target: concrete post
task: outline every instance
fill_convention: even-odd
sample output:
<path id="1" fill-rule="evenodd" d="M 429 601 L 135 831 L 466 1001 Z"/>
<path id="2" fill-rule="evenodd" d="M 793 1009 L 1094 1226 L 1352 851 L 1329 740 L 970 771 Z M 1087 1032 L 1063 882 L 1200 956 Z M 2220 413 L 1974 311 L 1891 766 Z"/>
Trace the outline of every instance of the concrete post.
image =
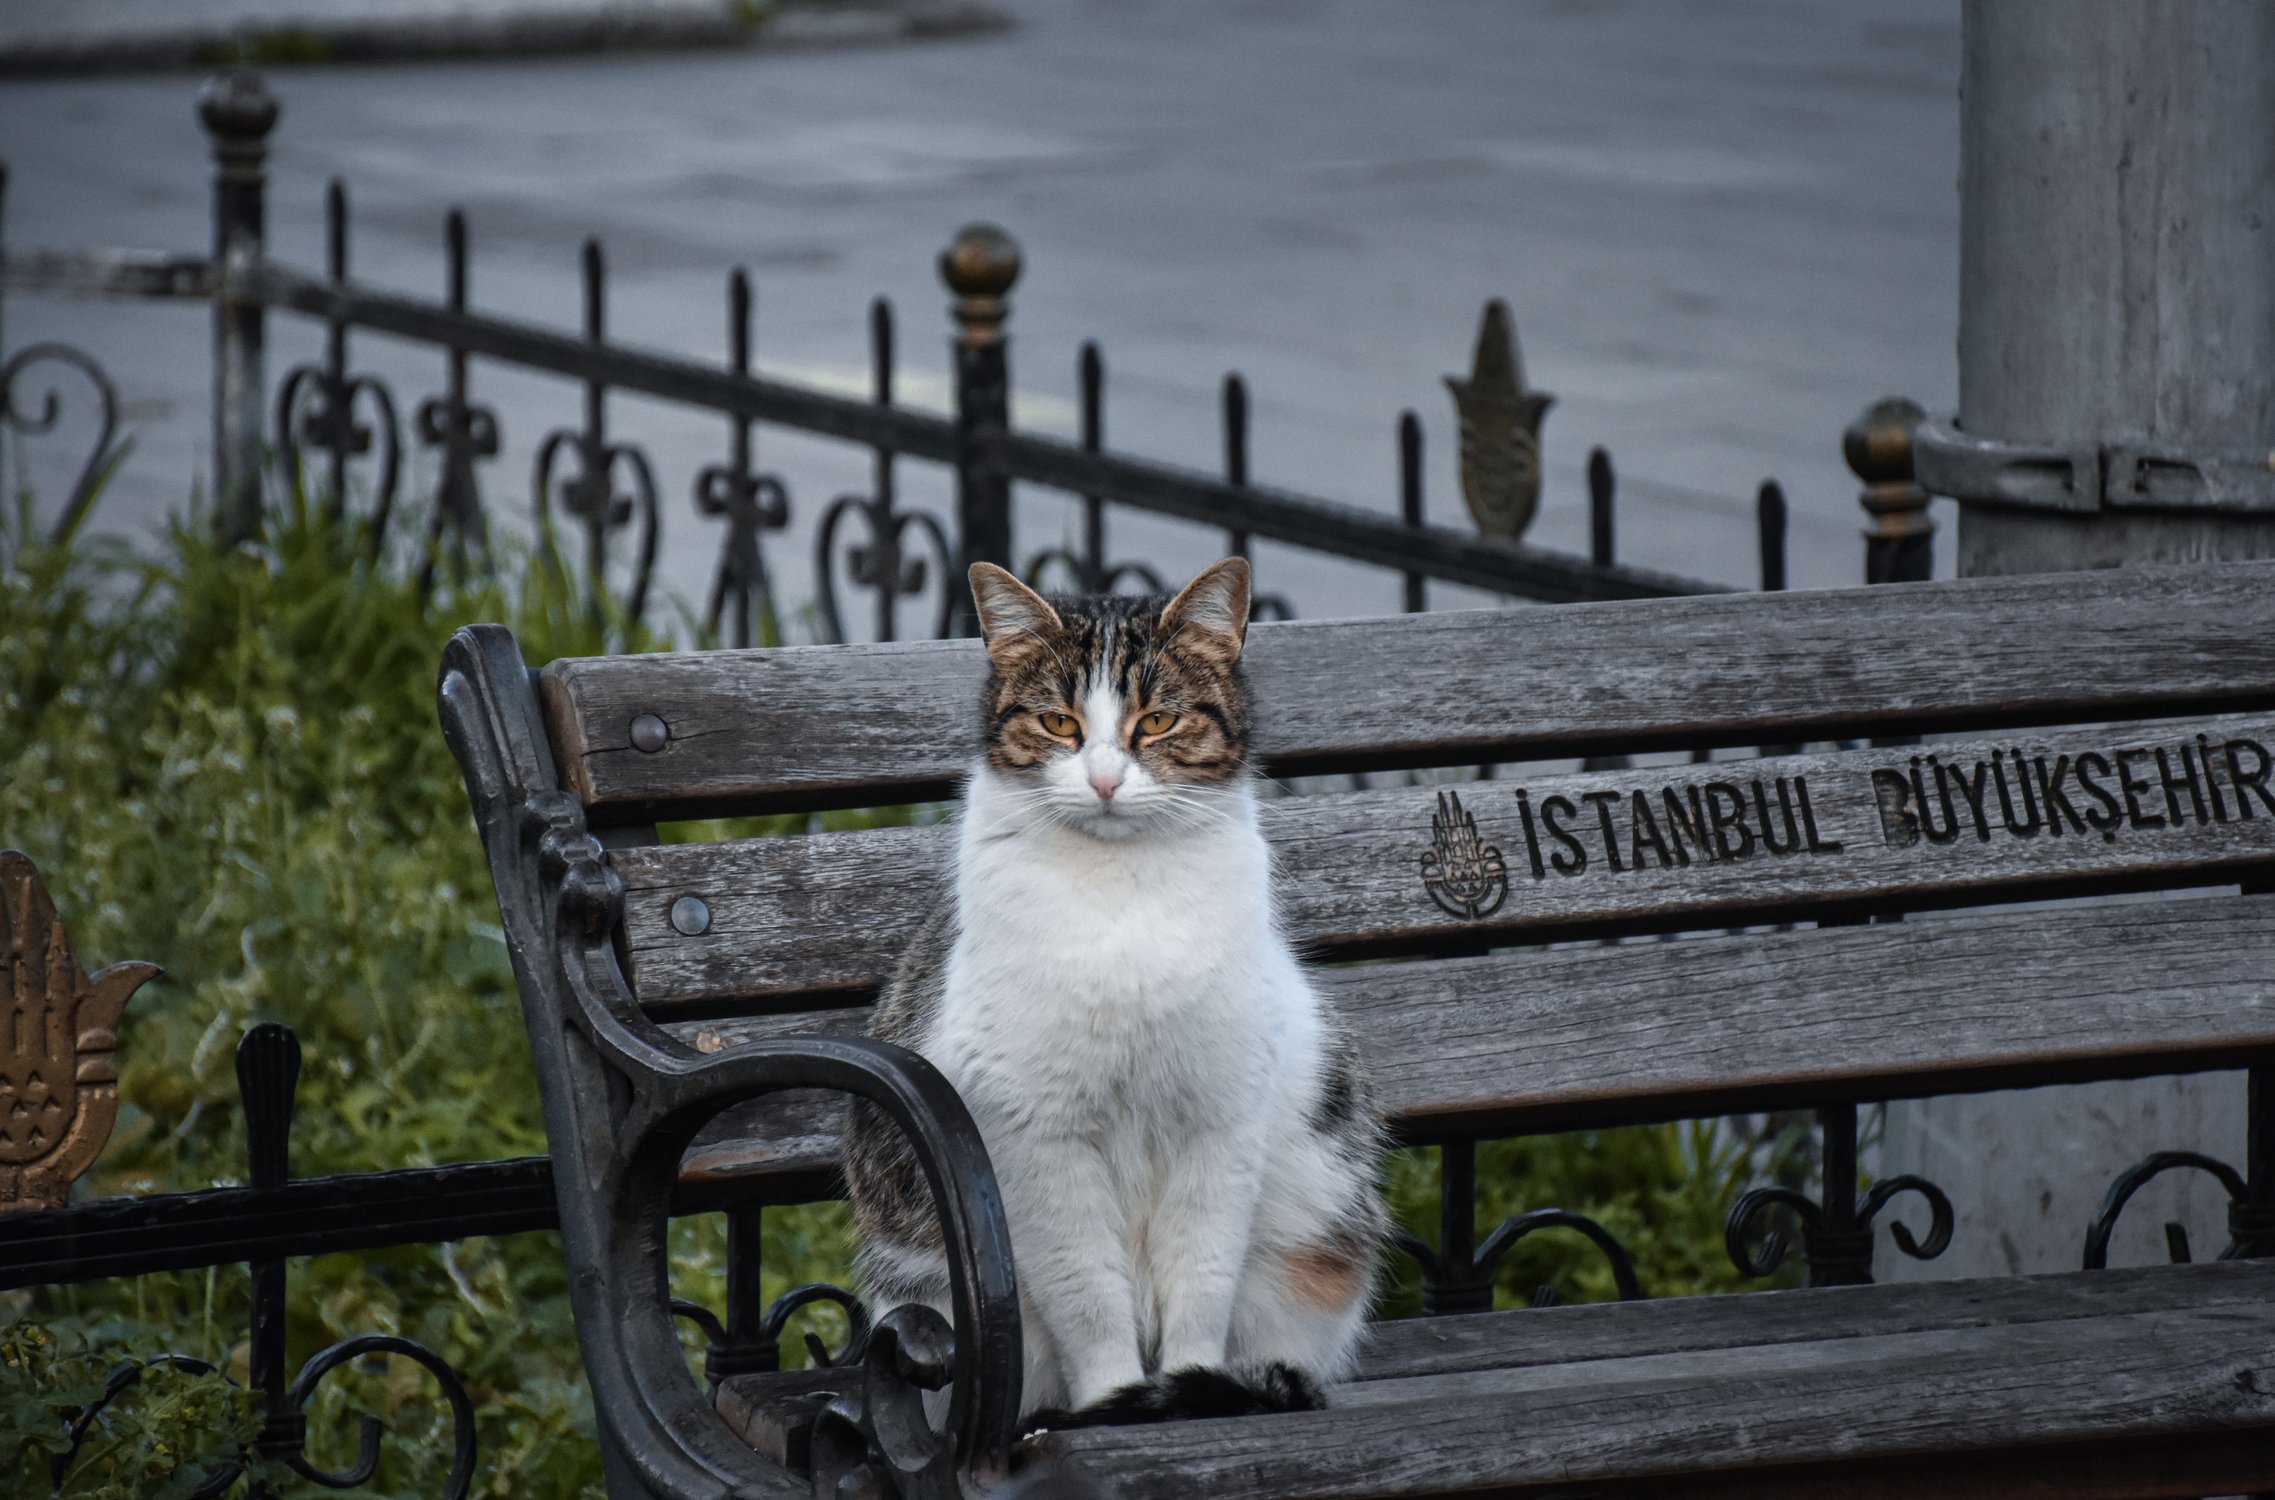
<path id="1" fill-rule="evenodd" d="M 1964 14 L 1959 432 L 1998 450 L 1968 473 L 1930 464 L 1929 488 L 1961 500 L 1958 563 L 1962 575 L 2045 571 L 2157 560 L 2275 555 L 2275 85 L 2275 6 L 2251 0 L 1968 0 Z"/>
<path id="2" fill-rule="evenodd" d="M 2275 4 L 2244 0 L 1967 0 L 1962 28 L 1960 411 L 1923 423 L 1916 434 L 1916 470 L 1925 488 L 1959 500 L 1958 572 L 2003 574 L 2275 554 Z M 1880 1170 L 1922 1173 L 1946 1187 L 1958 1208 L 1959 1236 L 1941 1261 L 1919 1266 L 1879 1248 L 1878 1269 L 1888 1279 L 2076 1269 L 2087 1225 L 2112 1177 L 2152 1150 L 2193 1149 L 2241 1164 L 2246 1146 L 2243 1076 L 2226 1074 L 1890 1104 Z M 2198 1258 L 2211 1258 L 2227 1240 L 2222 1194 L 2199 1174 L 2174 1174 L 2143 1194 L 2120 1223 L 2112 1264 L 2163 1259 L 2165 1221 L 2187 1225 Z"/>

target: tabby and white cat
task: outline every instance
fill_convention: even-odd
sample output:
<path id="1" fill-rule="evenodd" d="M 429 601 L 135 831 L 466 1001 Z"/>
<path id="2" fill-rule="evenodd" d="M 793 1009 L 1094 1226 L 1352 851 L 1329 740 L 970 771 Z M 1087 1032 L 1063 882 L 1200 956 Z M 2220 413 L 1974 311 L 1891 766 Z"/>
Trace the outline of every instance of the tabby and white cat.
<path id="1" fill-rule="evenodd" d="M 1270 864 L 1248 768 L 1249 708 L 1240 663 L 1250 603 L 1247 563 L 1231 558 L 1204 571 L 1174 599 L 1047 600 L 987 563 L 970 571 L 991 670 L 984 697 L 984 752 L 970 774 L 951 889 L 903 955 L 878 1008 L 873 1034 L 913 1047 L 946 1074 L 973 1112 L 1000 1180 L 1022 1299 L 1026 1352 L 1025 1409 L 1050 1408 L 1048 1426 L 1310 1406 L 1348 1368 L 1367 1308 L 1385 1221 L 1375 1177 L 1382 1130 L 1355 1053 L 1311 987 L 1275 919 Z M 878 1312 L 915 1301 L 948 1311 L 946 1270 L 928 1193 L 902 1138 L 868 1107 L 855 1108 L 845 1158 L 865 1286 Z"/>

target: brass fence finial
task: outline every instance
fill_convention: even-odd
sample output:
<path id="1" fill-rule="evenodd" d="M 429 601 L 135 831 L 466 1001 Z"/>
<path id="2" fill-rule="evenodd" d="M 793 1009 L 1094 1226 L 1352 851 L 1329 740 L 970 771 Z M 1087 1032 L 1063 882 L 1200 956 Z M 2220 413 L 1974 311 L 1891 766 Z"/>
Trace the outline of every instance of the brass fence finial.
<path id="1" fill-rule="evenodd" d="M 1844 431 L 1842 449 L 1849 467 L 1866 486 L 1858 498 L 1870 521 L 1867 530 L 1867 582 L 1922 581 L 1931 575 L 1934 523 L 1928 512 L 1930 495 L 1914 478 L 1913 435 L 1926 413 L 1917 403 L 1901 397 L 1887 397 L 1871 405 Z"/>
<path id="2" fill-rule="evenodd" d="M 65 929 L 32 861 L 19 851 L 0 851 L 0 1036 L 0 1211 L 63 1207 L 71 1184 L 91 1166 L 110 1136 L 117 1112 L 116 1028 L 130 995 L 161 970 L 146 962 L 120 962 L 90 977 L 77 963 Z"/>
<path id="3" fill-rule="evenodd" d="M 1465 500 L 1481 536 L 1512 541 L 1522 536 L 1537 510 L 1541 487 L 1539 424 L 1555 398 L 1546 392 L 1526 389 L 1510 313 L 1504 301 L 1493 299 L 1485 309 L 1468 378 L 1445 376 L 1456 406 L 1459 423 L 1460 477 Z"/>
<path id="4" fill-rule="evenodd" d="M 1008 293 L 1021 272 L 1021 255 L 1017 243 L 1004 229 L 985 222 L 965 226 L 940 256 L 941 277 L 956 297 L 950 309 L 961 329 L 961 342 L 968 347 L 981 347 L 1000 341 L 1009 310 Z"/>

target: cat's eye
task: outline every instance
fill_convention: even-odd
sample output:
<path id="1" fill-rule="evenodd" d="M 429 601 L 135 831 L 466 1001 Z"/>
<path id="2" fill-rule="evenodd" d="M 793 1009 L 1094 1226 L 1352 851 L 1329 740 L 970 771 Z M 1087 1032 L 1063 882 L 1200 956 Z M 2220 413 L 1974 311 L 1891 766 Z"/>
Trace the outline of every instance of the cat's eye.
<path id="1" fill-rule="evenodd" d="M 1080 739 L 1080 725 L 1074 717 L 1064 713 L 1046 712 L 1039 715 L 1040 722 L 1047 732 L 1056 737 L 1067 739 Z"/>
<path id="2" fill-rule="evenodd" d="M 1178 716 L 1175 712 L 1156 710 L 1143 715 L 1138 721 L 1137 726 L 1141 734 L 1148 736 L 1157 736 L 1166 732 L 1178 721 Z"/>

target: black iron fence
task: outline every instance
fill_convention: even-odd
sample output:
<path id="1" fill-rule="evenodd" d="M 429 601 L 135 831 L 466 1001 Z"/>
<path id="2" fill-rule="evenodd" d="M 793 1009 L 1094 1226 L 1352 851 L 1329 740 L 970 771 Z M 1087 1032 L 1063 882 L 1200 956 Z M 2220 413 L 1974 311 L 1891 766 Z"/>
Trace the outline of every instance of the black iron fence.
<path id="1" fill-rule="evenodd" d="M 1521 540 L 1540 499 L 1539 422 L 1549 398 L 1524 384 L 1506 308 L 1488 306 L 1470 376 L 1450 381 L 1460 419 L 1460 468 L 1475 535 L 1425 520 L 1422 422 L 1411 410 L 1396 420 L 1396 515 L 1271 488 L 1250 476 L 1248 388 L 1237 374 L 1224 382 L 1221 476 L 1110 452 L 1104 443 L 1106 361 L 1095 343 L 1078 355 L 1079 437 L 1070 441 L 1015 429 L 1010 421 L 1009 298 L 1021 266 L 1010 237 L 985 225 L 963 230 L 941 258 L 955 325 L 953 418 L 898 403 L 894 311 L 880 299 L 869 311 L 871 394 L 867 401 L 766 377 L 752 369 L 752 285 L 740 270 L 728 277 L 723 364 L 632 348 L 610 339 L 603 249 L 583 247 L 583 328 L 573 335 L 480 312 L 470 304 L 468 224 L 456 209 L 443 221 L 444 299 L 431 302 L 354 281 L 348 194 L 335 182 L 325 198 L 326 267 L 317 275 L 271 261 L 265 247 L 264 158 L 278 110 L 254 76 L 239 73 L 211 86 L 199 106 L 215 156 L 213 251 L 208 256 L 52 251 L 0 258 L 0 286 L 209 303 L 213 311 L 213 493 L 225 532 L 251 534 L 270 481 L 300 484 L 337 512 L 358 497 L 373 547 L 403 525 L 407 456 L 423 449 L 437 476 L 418 541 L 426 581 L 487 551 L 492 538 L 485 472 L 502 451 L 500 419 L 477 393 L 477 371 L 493 364 L 565 377 L 582 385 L 580 418 L 539 442 L 527 492 L 541 547 L 572 554 L 592 610 L 635 624 L 651 609 L 666 500 L 647 452 L 610 424 L 613 394 L 648 396 L 723 418 L 722 454 L 694 477 L 690 513 L 724 528 L 701 619 L 715 640 L 746 646 L 766 639 L 780 616 L 767 547 L 792 521 L 792 484 L 758 462 L 759 428 L 799 431 L 869 450 L 870 486 L 824 506 L 812 531 L 820 634 L 841 641 L 854 610 L 837 579 L 866 595 L 865 631 L 882 640 L 909 632 L 911 602 L 932 601 L 916 628 L 929 635 L 969 628 L 951 581 L 979 559 L 1083 590 L 1162 586 L 1153 567 L 1110 546 L 1115 511 L 1143 511 L 1222 532 L 1232 553 L 1264 539 L 1398 573 L 1406 610 L 1427 609 L 1433 581 L 1550 603 L 1706 592 L 1717 586 L 1618 563 L 1614 467 L 1600 448 L 1588 461 L 1590 555 L 1568 555 Z M 465 1494 L 474 1458 L 464 1384 L 434 1352 L 390 1335 L 353 1337 L 314 1356 L 287 1380 L 283 1309 L 289 1259 L 554 1228 L 550 1162 L 538 1157 L 295 1180 L 287 1158 L 300 1046 L 273 1024 L 246 1034 L 237 1063 L 251 1156 L 247 1186 L 106 1200 L 0 1215 L 0 1291 L 244 1263 L 252 1279 L 249 1373 L 265 1409 L 257 1452 L 333 1488 L 369 1479 L 379 1433 L 367 1425 L 357 1467 L 322 1474 L 305 1458 L 305 1405 L 325 1375 L 365 1353 L 412 1358 L 440 1382 L 458 1431 L 449 1494 Z M 730 1246 L 725 1314 L 681 1308 L 710 1337 L 715 1374 L 770 1367 L 785 1319 L 819 1298 L 858 1307 L 834 1288 L 803 1288 L 767 1307 L 758 1295 L 757 1232 L 765 1206 L 830 1196 L 834 1184 L 776 1179 L 766 1201 L 688 1186 L 676 1212 L 726 1212 Z M 1496 1270 L 1518 1240 L 1542 1228 L 1578 1229 L 1608 1255 L 1622 1295 L 1641 1294 L 1625 1248 L 1593 1221 L 1552 1209 L 1519 1216 L 1476 1241 L 1473 1142 L 1442 1147 L 1442 1245 L 1479 1248 L 1442 1258 L 1410 1238 L 1431 1312 L 1488 1307 Z M 1867 483 L 1867 577 L 1876 582 L 1927 577 L 1933 531 L 1909 462 L 1916 407 L 1892 401 L 1871 409 L 1846 436 L 1850 464 Z M 64 499 L 55 530 L 76 524 L 119 456 L 117 393 L 96 359 L 66 344 L 0 345 L 0 443 L 53 429 L 61 396 L 42 376 L 69 371 L 92 392 L 96 436 Z M 357 365 L 358 334 L 404 340 L 438 354 L 442 389 L 411 404 Z M 1015 485 L 1062 494 L 1077 510 L 1073 543 L 1021 549 L 1011 521 Z M 320 357 L 270 380 L 266 329 L 271 313 L 315 320 L 324 330 Z M 1786 498 L 1771 481 L 1756 496 L 1762 588 L 1785 587 Z M 952 515 L 904 506 L 898 476 L 904 461 L 944 466 L 954 477 Z M 1812 1280 L 1869 1279 L 1855 1236 L 1810 1234 Z M 1829 1161 L 1854 1181 L 1856 1120 L 1827 1120 Z M 1732 1217 L 1732 1256 L 1763 1271 L 1776 1255 L 1743 1250 L 1751 1196 Z M 222 1494 L 243 1474 L 218 1471 L 200 1494 Z M 121 1365 L 111 1395 L 136 1382 L 142 1365 Z M 1290 612 L 1267 590 L 1262 612 Z"/>
<path id="2" fill-rule="evenodd" d="M 835 499 L 812 530 L 820 633 L 840 640 L 853 613 L 839 580 L 871 596 L 865 626 L 880 638 L 907 633 L 903 606 L 928 591 L 939 601 L 918 628 L 932 634 L 960 628 L 953 578 L 979 559 L 1088 589 L 1159 581 L 1146 562 L 1113 555 L 1108 526 L 1115 510 L 1141 511 L 1221 530 L 1234 553 L 1261 539 L 1401 573 L 1408 607 L 1422 607 L 1432 580 L 1550 603 L 1716 591 L 1722 586 L 1622 564 L 1613 556 L 1614 493 L 1608 454 L 1590 460 L 1591 554 L 1580 558 L 1521 540 L 1540 497 L 1539 419 L 1550 397 L 1525 387 L 1506 308 L 1489 306 L 1471 375 L 1455 381 L 1463 496 L 1480 529 L 1474 534 L 1423 519 L 1420 420 L 1410 411 L 1395 424 L 1400 501 L 1395 515 L 1258 484 L 1249 474 L 1249 399 L 1238 374 L 1224 382 L 1222 476 L 1111 452 L 1103 441 L 1107 365 L 1095 343 L 1080 351 L 1081 436 L 1072 442 L 1010 425 L 1009 296 L 1021 271 L 1017 246 L 992 226 L 967 227 L 940 258 L 955 323 L 953 418 L 897 403 L 893 309 L 881 301 L 871 309 L 871 400 L 774 380 L 753 371 L 751 283 L 739 270 L 726 284 L 727 360 L 717 363 L 634 348 L 610 338 L 606 260 L 597 241 L 582 249 L 583 327 L 576 335 L 480 312 L 470 305 L 468 224 L 452 209 L 442 231 L 445 296 L 437 302 L 354 281 L 348 195 L 336 181 L 326 195 L 326 267 L 317 275 L 268 258 L 264 162 L 279 110 L 254 74 L 234 74 L 210 85 L 199 105 L 215 161 L 211 255 L 65 252 L 14 254 L 1 261 L 8 287 L 209 302 L 213 310 L 213 492 L 224 529 L 249 533 L 271 477 L 299 484 L 335 508 L 359 494 L 376 538 L 394 521 L 414 450 L 434 459 L 437 476 L 424 544 L 439 561 L 481 549 L 489 532 L 485 471 L 502 451 L 499 417 L 475 392 L 479 368 L 492 365 L 565 377 L 583 386 L 580 419 L 543 437 L 527 492 L 541 542 L 566 541 L 595 607 L 612 592 L 630 622 L 651 608 L 660 533 L 676 521 L 646 449 L 611 426 L 611 397 L 633 394 L 719 415 L 725 429 L 722 457 L 696 475 L 689 512 L 724 529 L 702 620 L 718 639 L 738 645 L 760 640 L 773 601 L 766 542 L 791 523 L 791 484 L 756 462 L 756 429 L 771 427 L 864 446 L 874 456 L 869 492 Z M 356 362 L 361 333 L 433 349 L 441 359 L 442 391 L 410 403 Z M 1013 487 L 1063 495 L 1079 508 L 1079 543 L 1021 550 L 1012 532 Z M 270 315 L 312 319 L 324 330 L 321 357 L 270 379 Z M 895 471 L 905 461 L 944 466 L 954 475 L 952 515 L 902 506 Z M 1783 497 L 1766 484 L 1758 503 L 1763 584 L 1783 582 L 1785 535 Z M 86 355 L 48 346 L 23 351 L 7 370 L 12 393 L 40 361 L 66 358 L 101 376 Z M 109 449 L 107 429 L 87 472 L 90 486 Z M 1264 614 L 1286 613 L 1264 583 Z M 106 383 L 95 399 L 116 411 Z"/>

